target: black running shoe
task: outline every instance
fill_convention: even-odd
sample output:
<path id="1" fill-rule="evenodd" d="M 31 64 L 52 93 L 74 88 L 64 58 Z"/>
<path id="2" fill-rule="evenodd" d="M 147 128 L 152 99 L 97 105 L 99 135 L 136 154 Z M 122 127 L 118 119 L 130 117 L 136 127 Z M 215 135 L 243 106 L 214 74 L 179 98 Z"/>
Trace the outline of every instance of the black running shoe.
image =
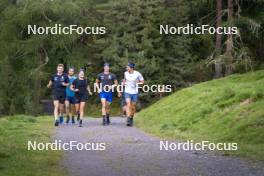
<path id="1" fill-rule="evenodd" d="M 83 127 L 82 124 L 82 120 L 80 120 L 79 123 L 79 127 Z"/>
<path id="2" fill-rule="evenodd" d="M 69 123 L 70 119 L 69 115 L 68 117 L 67 115 L 66 124 L 68 124 Z"/>
<path id="3" fill-rule="evenodd" d="M 72 124 L 75 124 L 75 119 L 73 115 L 72 120 Z"/>
<path id="4" fill-rule="evenodd" d="M 59 120 L 56 120 L 54 125 L 57 126 L 59 126 Z"/>
<path id="5" fill-rule="evenodd" d="M 106 124 L 109 125 L 110 123 L 110 118 L 108 113 L 106 119 Z"/>
<path id="6" fill-rule="evenodd" d="M 131 117 L 130 120 L 130 126 L 133 126 L 133 117 Z"/>
<path id="7" fill-rule="evenodd" d="M 107 120 L 105 116 L 103 116 L 102 123 L 102 125 L 106 125 L 107 124 Z"/>
<path id="8" fill-rule="evenodd" d="M 130 126 L 131 121 L 130 123 L 130 117 L 127 117 L 127 124 L 125 125 Z"/>

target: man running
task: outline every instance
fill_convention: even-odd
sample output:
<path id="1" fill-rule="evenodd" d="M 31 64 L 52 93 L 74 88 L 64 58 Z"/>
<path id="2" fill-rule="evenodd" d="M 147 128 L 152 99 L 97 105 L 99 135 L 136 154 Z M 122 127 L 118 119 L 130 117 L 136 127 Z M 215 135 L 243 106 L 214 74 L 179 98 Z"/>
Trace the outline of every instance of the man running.
<path id="1" fill-rule="evenodd" d="M 99 93 L 101 101 L 102 107 L 102 124 L 105 125 L 109 125 L 110 123 L 110 105 L 112 101 L 113 98 L 112 85 L 118 85 L 118 82 L 115 74 L 110 73 L 110 67 L 108 63 L 105 63 L 104 66 L 104 72 L 98 74 L 96 81 L 96 85 L 100 88 Z"/>
<path id="2" fill-rule="evenodd" d="M 60 124 L 58 123 L 63 123 L 63 115 L 65 98 L 66 94 L 65 90 L 66 88 L 69 84 L 69 80 L 67 75 L 63 73 L 64 69 L 64 65 L 62 64 L 58 64 L 57 69 L 57 73 L 53 75 L 52 75 L 47 86 L 49 89 L 52 85 L 53 89 L 53 98 L 54 110 L 55 126 L 57 126 Z M 60 120 L 58 120 L 58 116 L 60 115 Z"/>
<path id="3" fill-rule="evenodd" d="M 142 75 L 138 71 L 134 70 L 135 66 L 135 64 L 133 63 L 128 63 L 127 67 L 127 71 L 124 74 L 125 93 L 126 105 L 127 124 L 127 126 L 133 126 L 133 120 L 134 114 L 136 110 L 136 103 L 138 99 L 138 84 L 142 84 L 144 83 L 144 79 Z"/>
<path id="4" fill-rule="evenodd" d="M 73 67 L 70 67 L 68 71 L 69 85 L 68 87 L 67 85 L 66 92 L 66 98 L 65 102 L 66 114 L 67 118 L 66 123 L 68 124 L 70 120 L 70 118 L 71 116 L 72 124 L 76 123 L 75 122 L 74 113 L 75 111 L 74 107 L 76 103 L 75 92 L 70 89 L 70 87 L 75 79 L 76 79 L 76 76 L 74 76 L 74 71 L 75 71 Z"/>

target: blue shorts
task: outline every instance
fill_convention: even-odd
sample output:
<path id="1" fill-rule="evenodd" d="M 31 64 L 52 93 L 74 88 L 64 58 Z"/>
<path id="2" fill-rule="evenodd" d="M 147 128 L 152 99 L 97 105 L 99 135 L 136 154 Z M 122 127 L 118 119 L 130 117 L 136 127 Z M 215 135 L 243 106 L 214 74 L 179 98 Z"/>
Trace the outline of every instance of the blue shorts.
<path id="1" fill-rule="evenodd" d="M 137 102 L 138 100 L 138 94 L 133 94 L 125 93 L 125 98 L 126 100 L 129 99 L 133 102 Z"/>
<path id="2" fill-rule="evenodd" d="M 76 104 L 76 98 L 74 97 L 67 96 L 66 99 L 67 102 L 68 100 L 70 104 Z"/>
<path id="3" fill-rule="evenodd" d="M 99 94 L 101 99 L 105 99 L 107 101 L 111 103 L 113 99 L 113 93 L 111 92 L 100 92 L 100 94 Z"/>

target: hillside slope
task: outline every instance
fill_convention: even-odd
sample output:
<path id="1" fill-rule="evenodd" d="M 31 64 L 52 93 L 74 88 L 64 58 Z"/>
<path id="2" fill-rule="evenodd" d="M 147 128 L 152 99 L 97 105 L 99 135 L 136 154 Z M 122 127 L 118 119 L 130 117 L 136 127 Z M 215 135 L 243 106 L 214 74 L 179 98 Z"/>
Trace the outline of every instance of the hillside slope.
<path id="1" fill-rule="evenodd" d="M 230 154 L 235 155 L 242 156 L 253 159 L 264 159 L 264 75 L 264 71 L 258 71 L 252 73 L 232 75 L 228 77 L 198 84 L 192 87 L 180 90 L 172 95 L 164 98 L 156 103 L 137 114 L 136 119 L 136 125 L 148 132 L 162 137 L 180 140 L 187 140 L 202 141 L 207 140 L 211 142 L 234 142 L 238 143 L 238 150 Z"/>

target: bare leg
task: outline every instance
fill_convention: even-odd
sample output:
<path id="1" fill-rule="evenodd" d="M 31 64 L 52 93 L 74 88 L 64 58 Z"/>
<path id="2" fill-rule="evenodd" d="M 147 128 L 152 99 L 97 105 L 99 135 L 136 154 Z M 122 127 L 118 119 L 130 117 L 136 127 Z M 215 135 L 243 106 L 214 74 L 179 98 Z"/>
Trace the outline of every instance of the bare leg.
<path id="1" fill-rule="evenodd" d="M 107 104 L 106 106 L 106 100 L 105 99 L 101 99 L 102 109 L 102 115 L 105 116 L 106 114 L 106 108 Z"/>
<path id="2" fill-rule="evenodd" d="M 110 107 L 111 103 L 110 102 L 106 102 L 106 114 L 110 114 L 110 113 L 111 105 Z"/>
<path id="3" fill-rule="evenodd" d="M 78 117 L 77 118 L 78 121 L 80 117 L 79 118 L 80 112 L 80 104 L 75 104 L 75 110 Z"/>
<path id="4" fill-rule="evenodd" d="M 133 117 L 136 111 L 136 102 L 132 102 L 132 106 L 131 109 L 132 111 L 131 116 Z"/>
<path id="5" fill-rule="evenodd" d="M 82 127 L 82 122 L 84 117 L 85 103 L 86 102 L 80 102 L 80 116 L 79 127 Z"/>
<path id="6" fill-rule="evenodd" d="M 75 114 L 75 109 L 73 104 L 71 104 L 70 107 L 70 113 L 69 111 L 70 116 L 74 116 Z"/>
<path id="7" fill-rule="evenodd" d="M 59 106 L 60 112 L 60 116 L 63 116 L 64 112 L 64 104 L 61 104 L 60 102 Z"/>
<path id="8" fill-rule="evenodd" d="M 53 100 L 54 108 L 54 117 L 56 121 L 58 119 L 59 111 L 59 101 L 55 100 L 54 102 Z"/>
<path id="9" fill-rule="evenodd" d="M 109 126 L 110 122 L 110 113 L 111 105 L 110 107 L 111 103 L 107 101 L 106 101 L 106 124 L 108 124 Z"/>
<path id="10" fill-rule="evenodd" d="M 86 103 L 85 102 L 81 102 L 80 105 L 80 119 L 83 120 L 84 116 L 85 105 Z"/>
<path id="11" fill-rule="evenodd" d="M 70 114 L 70 103 L 67 99 L 65 102 L 66 116 L 68 117 Z"/>
<path id="12" fill-rule="evenodd" d="M 131 99 L 126 99 L 126 111 L 127 117 L 131 117 L 132 111 L 132 104 Z"/>

